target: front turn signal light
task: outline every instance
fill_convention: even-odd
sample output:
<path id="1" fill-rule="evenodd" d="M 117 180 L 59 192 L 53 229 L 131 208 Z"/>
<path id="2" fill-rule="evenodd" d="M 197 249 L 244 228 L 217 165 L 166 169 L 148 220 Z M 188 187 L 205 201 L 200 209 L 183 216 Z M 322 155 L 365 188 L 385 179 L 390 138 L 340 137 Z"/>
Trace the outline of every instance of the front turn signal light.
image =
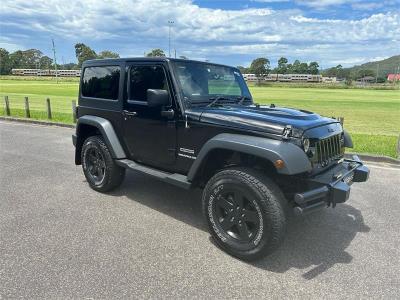
<path id="1" fill-rule="evenodd" d="M 276 160 L 274 164 L 277 169 L 282 169 L 285 165 L 283 160 L 277 159 L 279 160 Z"/>

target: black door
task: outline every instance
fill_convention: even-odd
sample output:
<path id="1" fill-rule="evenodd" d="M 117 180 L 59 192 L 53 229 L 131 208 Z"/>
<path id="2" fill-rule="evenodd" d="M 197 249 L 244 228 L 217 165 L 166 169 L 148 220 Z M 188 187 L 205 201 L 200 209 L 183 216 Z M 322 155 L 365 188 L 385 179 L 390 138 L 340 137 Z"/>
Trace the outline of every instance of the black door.
<path id="1" fill-rule="evenodd" d="M 166 166 L 173 164 L 175 162 L 176 134 L 176 123 L 174 119 L 167 116 L 162 116 L 161 112 L 169 109 L 173 109 L 173 104 L 169 86 L 166 70 L 162 64 L 150 64 L 136 63 L 128 66 L 127 88 L 128 92 L 127 100 L 124 101 L 123 117 L 125 142 L 128 148 L 131 159 L 151 165 Z M 149 107 L 147 103 L 147 89 L 159 89 L 168 90 L 170 97 L 170 106 L 164 107 Z"/>

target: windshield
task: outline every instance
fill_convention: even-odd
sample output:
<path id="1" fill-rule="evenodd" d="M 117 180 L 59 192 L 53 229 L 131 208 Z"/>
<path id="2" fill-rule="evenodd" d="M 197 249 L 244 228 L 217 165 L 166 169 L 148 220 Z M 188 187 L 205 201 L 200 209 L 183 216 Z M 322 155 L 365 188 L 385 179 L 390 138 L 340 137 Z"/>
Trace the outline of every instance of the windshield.
<path id="1" fill-rule="evenodd" d="M 217 97 L 222 97 L 227 99 L 236 101 L 242 97 L 245 97 L 251 100 L 251 95 L 243 78 L 239 71 L 234 68 L 198 62 L 193 62 L 175 61 L 173 64 L 175 75 L 182 90 L 183 96 L 193 103 L 200 103 L 211 102 Z"/>

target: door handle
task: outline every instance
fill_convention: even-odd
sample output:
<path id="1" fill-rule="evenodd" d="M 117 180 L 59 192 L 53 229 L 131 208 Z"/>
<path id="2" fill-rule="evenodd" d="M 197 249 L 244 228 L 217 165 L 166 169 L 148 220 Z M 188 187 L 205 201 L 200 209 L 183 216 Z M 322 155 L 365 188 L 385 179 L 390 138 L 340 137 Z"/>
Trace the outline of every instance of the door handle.
<path id="1" fill-rule="evenodd" d="M 125 118 L 128 117 L 133 117 L 137 115 L 137 112 L 130 111 L 124 110 L 123 109 L 123 114 Z"/>

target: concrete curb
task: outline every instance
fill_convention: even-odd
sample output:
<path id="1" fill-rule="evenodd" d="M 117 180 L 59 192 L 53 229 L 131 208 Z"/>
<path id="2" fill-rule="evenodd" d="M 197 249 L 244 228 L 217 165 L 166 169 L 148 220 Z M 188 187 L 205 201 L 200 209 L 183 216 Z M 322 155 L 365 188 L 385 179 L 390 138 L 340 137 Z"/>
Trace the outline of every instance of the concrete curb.
<path id="1" fill-rule="evenodd" d="M 67 124 L 54 122 L 46 121 L 35 120 L 23 118 L 19 118 L 9 117 L 0 116 L 0 120 L 15 122 L 24 123 L 41 125 L 50 126 L 55 126 L 69 128 L 75 128 L 75 125 L 71 124 Z"/>
<path id="2" fill-rule="evenodd" d="M 383 163 L 387 163 L 391 164 L 400 165 L 400 160 L 385 156 L 377 156 L 365 154 L 351 153 L 346 153 L 345 156 L 346 158 L 350 158 L 351 159 L 353 155 L 357 155 L 362 161 L 375 162 Z"/>
<path id="3" fill-rule="evenodd" d="M 75 125 L 69 124 L 59 123 L 55 122 L 43 121 L 21 118 L 8 117 L 0 116 L 0 120 L 11 121 L 23 123 L 27 123 L 40 125 L 51 126 L 56 126 L 68 128 L 75 128 Z M 383 156 L 377 156 L 365 154 L 352 153 L 348 153 L 344 156 L 351 159 L 354 154 L 358 155 L 360 159 L 364 161 L 375 162 L 381 162 L 393 164 L 400 165 L 400 160 L 389 157 Z"/>

